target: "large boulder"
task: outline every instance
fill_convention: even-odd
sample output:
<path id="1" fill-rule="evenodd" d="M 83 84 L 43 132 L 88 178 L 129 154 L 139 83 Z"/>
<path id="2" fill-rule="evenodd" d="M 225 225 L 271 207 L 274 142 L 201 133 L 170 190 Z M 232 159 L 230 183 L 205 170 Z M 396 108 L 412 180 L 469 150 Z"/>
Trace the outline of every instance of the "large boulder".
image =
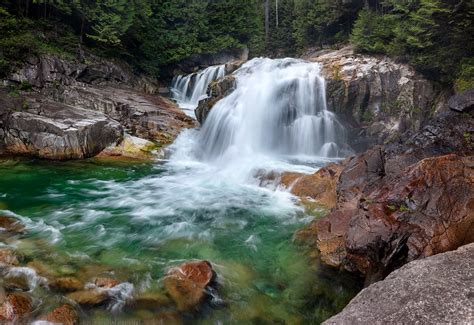
<path id="1" fill-rule="evenodd" d="M 4 154 L 26 155 L 49 159 L 77 159 L 95 156 L 108 146 L 119 141 L 123 134 L 123 129 L 120 124 L 101 113 L 70 106 L 48 100 L 28 97 L 24 99 L 21 107 L 16 106 L 15 101 L 8 101 L 8 96 L 4 93 L 0 104 L 10 110 L 0 122 L 0 132 Z"/>
<path id="2" fill-rule="evenodd" d="M 390 274 L 385 280 L 373 284 L 361 291 L 340 313 L 324 322 L 323 324 L 428 324 L 470 324 L 474 322 L 472 289 L 474 284 L 474 243 L 461 247 L 454 251 L 440 254 L 411 262 Z"/>
<path id="3" fill-rule="evenodd" d="M 474 127 L 474 121 L 460 114 L 446 113 L 433 120 L 420 132 L 416 134 L 405 144 L 377 146 L 360 155 L 350 158 L 343 163 L 344 167 L 338 179 L 336 188 L 337 200 L 334 210 L 323 218 L 314 221 L 309 228 L 314 234 L 323 262 L 332 266 L 345 268 L 351 271 L 358 271 L 365 275 L 368 283 L 381 279 L 393 270 L 410 261 L 457 248 L 461 245 L 474 241 L 474 230 L 471 226 L 474 222 L 474 159 L 471 135 Z"/>

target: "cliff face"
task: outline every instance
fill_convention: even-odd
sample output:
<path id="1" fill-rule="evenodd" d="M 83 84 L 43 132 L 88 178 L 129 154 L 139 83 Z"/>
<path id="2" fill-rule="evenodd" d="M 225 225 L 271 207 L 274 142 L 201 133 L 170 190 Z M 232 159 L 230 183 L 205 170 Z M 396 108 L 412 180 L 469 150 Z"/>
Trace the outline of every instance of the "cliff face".
<path id="1" fill-rule="evenodd" d="M 157 83 L 147 78 L 134 75 L 126 64 L 113 62 L 93 57 L 86 63 L 65 60 L 52 56 L 42 56 L 29 59 L 21 69 L 2 82 L 12 89 L 17 89 L 15 96 L 10 96 L 6 87 L 2 92 L 0 132 L 0 153 L 29 155 L 49 159 L 75 159 L 95 156 L 107 147 L 121 144 L 125 131 L 131 135 L 153 141 L 159 146 L 166 145 L 172 142 L 182 128 L 192 127 L 195 123 L 177 108 L 173 102 L 156 94 L 158 87 Z M 29 91 L 17 91 L 26 87 Z"/>
<path id="2" fill-rule="evenodd" d="M 446 107 L 445 103 L 449 93 L 443 92 L 432 82 L 427 80 L 407 64 L 398 63 L 385 56 L 371 56 L 355 54 L 351 47 L 346 47 L 339 50 L 325 50 L 304 55 L 304 59 L 321 63 L 327 84 L 327 98 L 328 108 L 338 114 L 347 124 L 352 134 L 358 139 L 352 143 L 355 149 L 361 149 L 369 144 L 381 143 L 405 138 L 421 129 L 429 119 Z"/>

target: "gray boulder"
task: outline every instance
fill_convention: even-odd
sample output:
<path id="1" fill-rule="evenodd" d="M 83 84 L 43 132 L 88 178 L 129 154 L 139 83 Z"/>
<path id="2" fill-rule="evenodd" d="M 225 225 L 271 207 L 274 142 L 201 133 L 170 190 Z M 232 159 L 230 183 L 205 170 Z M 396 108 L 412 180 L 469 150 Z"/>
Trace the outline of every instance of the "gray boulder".
<path id="1" fill-rule="evenodd" d="M 472 324 L 474 320 L 474 243 L 460 247 L 455 251 L 443 253 L 412 262 L 393 272 L 384 280 L 373 284 L 361 291 L 348 305 L 342 312 L 324 322 L 323 324 L 458 324 Z"/>
<path id="2" fill-rule="evenodd" d="M 451 109 L 458 112 L 468 113 L 473 111 L 474 109 L 474 88 L 462 92 L 464 93 L 457 94 L 449 99 L 448 104 L 450 108 Z"/>

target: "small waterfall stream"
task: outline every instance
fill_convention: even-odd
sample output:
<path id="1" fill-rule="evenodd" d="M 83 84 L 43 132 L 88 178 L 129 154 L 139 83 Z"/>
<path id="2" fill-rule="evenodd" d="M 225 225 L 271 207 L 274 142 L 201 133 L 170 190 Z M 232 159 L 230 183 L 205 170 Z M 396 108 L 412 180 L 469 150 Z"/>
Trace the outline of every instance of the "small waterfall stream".
<path id="1" fill-rule="evenodd" d="M 179 75 L 173 78 L 172 85 L 171 84 L 172 97 L 184 111 L 188 115 L 194 118 L 194 110 L 197 106 L 200 100 L 205 98 L 208 86 L 211 82 L 224 76 L 225 74 L 225 65 L 218 65 L 209 67 L 199 72 L 188 75 Z"/>

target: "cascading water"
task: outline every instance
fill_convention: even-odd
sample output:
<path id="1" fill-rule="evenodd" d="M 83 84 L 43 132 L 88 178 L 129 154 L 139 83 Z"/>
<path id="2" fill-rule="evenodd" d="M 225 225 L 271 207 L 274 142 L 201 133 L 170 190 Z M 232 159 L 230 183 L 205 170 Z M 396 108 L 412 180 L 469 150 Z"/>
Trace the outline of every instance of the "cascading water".
<path id="1" fill-rule="evenodd" d="M 321 160 L 327 162 L 328 159 L 343 157 L 347 150 L 344 146 L 345 138 L 345 130 L 333 113 L 327 110 L 325 91 L 325 81 L 321 74 L 319 64 L 290 58 L 274 60 L 263 58 L 257 58 L 248 62 L 235 72 L 236 88 L 231 94 L 220 101 L 213 107 L 198 135 L 191 135 L 200 143 L 194 144 L 201 149 L 197 154 L 200 160 L 209 162 L 218 161 L 222 164 L 245 160 L 256 162 L 257 157 L 265 156 L 261 161 L 276 160 Z"/>
<path id="2" fill-rule="evenodd" d="M 185 113 L 194 118 L 194 110 L 197 106 L 200 100 L 205 98 L 208 86 L 211 82 L 224 76 L 225 74 L 225 65 L 218 65 L 209 67 L 199 72 L 184 76 L 180 75 L 173 79 L 171 89 L 173 98 L 184 111 Z"/>

